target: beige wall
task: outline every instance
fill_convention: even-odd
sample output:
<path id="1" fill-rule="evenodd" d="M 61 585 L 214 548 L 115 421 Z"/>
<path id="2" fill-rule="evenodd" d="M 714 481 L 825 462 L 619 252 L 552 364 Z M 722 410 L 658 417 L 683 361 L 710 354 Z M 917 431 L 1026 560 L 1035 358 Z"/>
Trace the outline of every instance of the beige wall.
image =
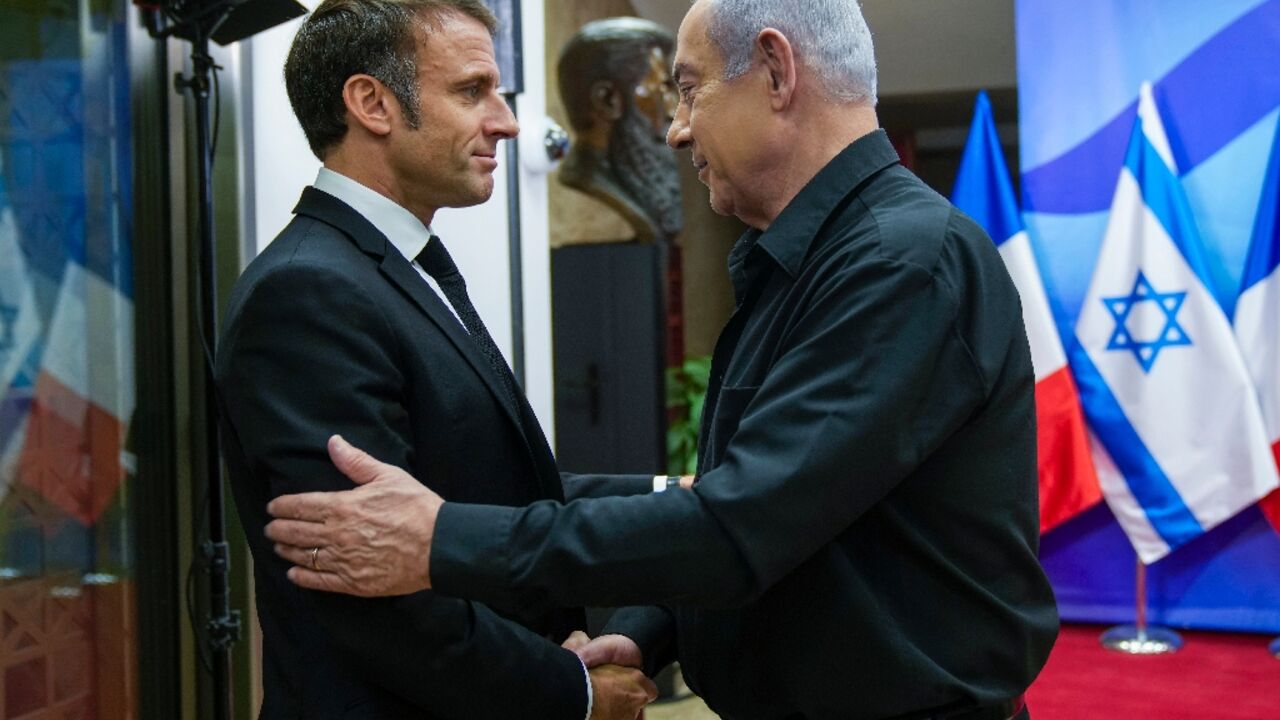
<path id="1" fill-rule="evenodd" d="M 683 287 L 685 348 L 688 355 L 708 355 L 712 352 L 715 340 L 733 308 L 733 298 L 726 267 L 728 250 L 745 227 L 735 219 L 718 217 L 710 210 L 707 190 L 696 178 L 688 153 L 684 151 L 679 158 L 684 199 L 685 229 L 675 241 L 683 248 Z M 627 240 L 634 234 L 620 216 L 596 200 L 561 185 L 553 178 L 549 188 L 551 246 L 555 247 L 576 243 Z M 560 49 L 581 26 L 593 20 L 636 14 L 630 0 L 559 0 L 546 3 L 547 114 L 568 129 L 568 123 L 558 91 L 556 67 Z"/>

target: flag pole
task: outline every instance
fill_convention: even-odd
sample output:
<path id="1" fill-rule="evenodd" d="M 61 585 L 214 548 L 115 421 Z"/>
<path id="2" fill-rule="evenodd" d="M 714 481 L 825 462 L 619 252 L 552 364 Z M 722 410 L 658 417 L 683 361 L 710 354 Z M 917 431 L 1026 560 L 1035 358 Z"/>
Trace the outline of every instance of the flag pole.
<path id="1" fill-rule="evenodd" d="M 1280 637 L 1278 637 L 1270 644 L 1269 649 L 1270 653 L 1278 660 L 1280 660 Z"/>
<path id="2" fill-rule="evenodd" d="M 1136 624 L 1117 626 L 1104 632 L 1100 639 L 1102 646 L 1109 650 L 1134 655 L 1151 655 L 1176 653 L 1183 645 L 1182 638 L 1173 630 L 1159 626 L 1149 626 L 1146 617 L 1147 603 L 1146 580 L 1146 566 L 1139 557 L 1136 562 Z M 1280 649 L 1273 646 L 1273 650 Z"/>

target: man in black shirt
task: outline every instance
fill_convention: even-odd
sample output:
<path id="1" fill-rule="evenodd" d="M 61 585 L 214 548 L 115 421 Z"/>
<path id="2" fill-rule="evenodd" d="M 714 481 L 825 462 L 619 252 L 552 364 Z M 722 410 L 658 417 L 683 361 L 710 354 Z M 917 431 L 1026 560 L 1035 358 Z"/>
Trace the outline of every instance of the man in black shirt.
<path id="1" fill-rule="evenodd" d="M 508 508 L 442 502 L 410 477 L 335 439 L 330 455 L 362 487 L 350 492 L 279 499 L 269 509 L 278 518 L 268 530 L 301 586 L 358 594 L 395 594 L 430 587 L 443 594 L 522 607 L 656 603 L 620 611 L 604 634 L 580 651 L 585 659 L 641 665 L 649 673 L 678 657 L 690 686 L 724 718 L 1026 718 L 1020 697 L 1045 663 L 1059 622 L 1050 588 L 1037 559 L 1038 529 L 1033 375 L 1017 293 L 992 243 L 981 229 L 902 167 L 875 117 L 875 73 L 869 32 L 854 0 L 698 0 L 682 23 L 674 67 L 682 102 L 667 139 L 674 147 L 689 148 L 717 212 L 734 214 L 751 226 L 728 258 L 738 306 L 716 345 L 700 441 L 699 478 L 693 490 Z M 320 548 L 318 569 L 307 568 L 312 548 Z"/>

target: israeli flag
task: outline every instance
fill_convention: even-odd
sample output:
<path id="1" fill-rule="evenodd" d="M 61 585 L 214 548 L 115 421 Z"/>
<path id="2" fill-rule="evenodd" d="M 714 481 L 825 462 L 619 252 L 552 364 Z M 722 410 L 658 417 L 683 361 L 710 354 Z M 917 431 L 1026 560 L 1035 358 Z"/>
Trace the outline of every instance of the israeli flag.
<path id="1" fill-rule="evenodd" d="M 31 357 L 38 352 L 37 344 L 42 331 L 31 278 L 19 240 L 18 229 L 3 183 L 3 166 L 0 164 L 0 502 L 5 498 L 16 477 L 17 460 L 25 437 L 27 411 L 30 405 L 31 383 L 25 369 L 32 365 Z"/>
<path id="2" fill-rule="evenodd" d="M 1076 328 L 1076 342 L 1070 352 L 1086 415 L 1103 450 L 1097 466 L 1105 498 L 1144 563 L 1154 562 L 1249 506 L 1278 485 L 1277 470 L 1271 454 L 1254 388 L 1222 306 L 1211 291 L 1204 249 L 1175 170 L 1173 156 L 1148 83 L 1142 86 L 1138 116 L 1113 201 L 1109 224 Z"/>
<path id="3" fill-rule="evenodd" d="M 4 187 L 0 183 L 0 401 L 7 394 L 41 332 L 41 326 L 35 302 L 34 291 L 18 238 L 17 224 L 7 203 Z M 0 164 L 0 174 L 4 170 Z"/>

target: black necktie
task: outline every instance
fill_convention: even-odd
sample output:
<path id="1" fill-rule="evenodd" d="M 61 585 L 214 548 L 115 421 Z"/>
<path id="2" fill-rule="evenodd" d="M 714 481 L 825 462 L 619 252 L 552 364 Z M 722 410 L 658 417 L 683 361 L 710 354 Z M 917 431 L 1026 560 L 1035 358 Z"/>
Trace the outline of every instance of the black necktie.
<path id="1" fill-rule="evenodd" d="M 487 360 L 497 376 L 509 402 L 514 409 L 519 407 L 516 397 L 513 375 L 470 300 L 466 290 L 465 281 L 441 240 L 433 235 L 415 260 L 436 282 L 482 354 Z"/>

